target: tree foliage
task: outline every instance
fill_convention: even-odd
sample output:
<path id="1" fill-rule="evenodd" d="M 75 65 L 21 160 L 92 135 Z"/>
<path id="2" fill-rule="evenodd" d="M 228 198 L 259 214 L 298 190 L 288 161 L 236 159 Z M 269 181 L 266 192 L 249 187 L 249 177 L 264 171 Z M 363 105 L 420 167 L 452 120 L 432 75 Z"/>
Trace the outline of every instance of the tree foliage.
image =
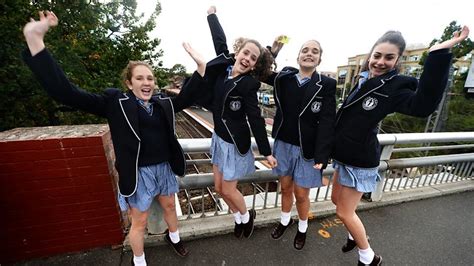
<path id="1" fill-rule="evenodd" d="M 0 44 L 0 91 L 2 95 L 0 105 L 1 120 L 0 131 L 15 127 L 105 122 L 99 118 L 79 112 L 74 112 L 57 104 L 45 93 L 21 59 L 20 53 L 26 46 L 22 32 L 23 27 L 30 17 L 38 18 L 37 10 L 51 10 L 59 17 L 59 25 L 47 34 L 45 40 L 46 45 L 60 64 L 71 81 L 86 90 L 97 93 L 108 87 L 120 87 L 120 74 L 130 59 L 147 61 L 155 67 L 155 72 L 160 73 L 158 66 L 163 52 L 157 48 L 161 41 L 156 38 L 151 38 L 147 35 L 156 27 L 156 18 L 162 10 L 158 1 L 153 13 L 145 22 L 140 21 L 144 14 L 136 15 L 136 0 L 110 1 L 105 2 L 93 1 L 0 1 L 0 20 L 2 40 Z"/>

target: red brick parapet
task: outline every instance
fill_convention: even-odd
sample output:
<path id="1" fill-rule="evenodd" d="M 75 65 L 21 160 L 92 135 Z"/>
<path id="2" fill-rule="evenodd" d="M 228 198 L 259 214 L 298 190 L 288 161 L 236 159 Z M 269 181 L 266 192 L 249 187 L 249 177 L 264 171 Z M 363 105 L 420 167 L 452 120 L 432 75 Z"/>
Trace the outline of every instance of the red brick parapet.
<path id="1" fill-rule="evenodd" d="M 66 126 L 27 128 L 18 128 L 0 133 L 0 206 L 2 213 L 0 232 L 0 264 L 4 263 L 69 252 L 80 251 L 102 246 L 122 244 L 123 238 L 120 213 L 116 199 L 117 191 L 115 170 L 113 166 L 114 155 L 108 125 L 75 125 Z"/>

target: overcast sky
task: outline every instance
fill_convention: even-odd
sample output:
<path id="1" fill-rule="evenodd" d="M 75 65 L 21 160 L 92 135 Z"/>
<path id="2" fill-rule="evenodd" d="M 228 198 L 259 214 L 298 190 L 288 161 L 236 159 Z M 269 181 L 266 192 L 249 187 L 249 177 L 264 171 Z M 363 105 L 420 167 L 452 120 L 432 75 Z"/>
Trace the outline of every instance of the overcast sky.
<path id="1" fill-rule="evenodd" d="M 256 39 L 264 45 L 270 45 L 276 35 L 285 34 L 290 37 L 290 41 L 282 50 L 277 59 L 279 70 L 284 66 L 296 66 L 296 58 L 300 47 L 306 40 L 316 39 L 321 43 L 323 50 L 322 62 L 317 71 L 337 71 L 337 66 L 347 64 L 347 57 L 367 53 L 378 37 L 388 30 L 400 30 L 409 44 L 428 44 L 434 38 L 439 38 L 445 27 L 454 19 L 461 25 L 468 25 L 471 30 L 470 38 L 474 40 L 474 1 L 468 0 L 441 1 L 435 0 L 308 0 L 275 1 L 261 0 L 161 0 L 162 11 L 157 20 L 157 26 L 152 35 L 161 39 L 160 47 L 164 52 L 162 59 L 165 67 L 171 67 L 177 63 L 185 65 L 188 72 L 192 72 L 196 67 L 180 44 L 186 40 L 208 60 L 212 59 L 215 55 L 206 17 L 208 7 L 214 4 L 217 8 L 217 14 L 226 34 L 229 47 L 231 47 L 234 39 L 241 36 Z M 146 18 L 154 8 L 155 0 L 138 0 L 138 12 L 145 12 Z"/>

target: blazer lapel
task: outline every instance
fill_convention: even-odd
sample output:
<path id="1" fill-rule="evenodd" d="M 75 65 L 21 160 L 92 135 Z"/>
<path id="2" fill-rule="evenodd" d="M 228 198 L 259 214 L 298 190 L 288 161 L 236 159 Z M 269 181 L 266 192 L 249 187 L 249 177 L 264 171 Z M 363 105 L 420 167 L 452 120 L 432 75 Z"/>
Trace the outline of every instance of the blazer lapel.
<path id="1" fill-rule="evenodd" d="M 352 105 L 366 97 L 369 94 L 379 89 L 384 86 L 386 82 L 390 80 L 394 77 L 398 75 L 397 74 L 396 70 L 392 70 L 386 74 L 372 79 L 367 80 L 362 86 L 361 88 L 347 105 L 346 105 L 341 108 L 346 108 Z"/>
<path id="2" fill-rule="evenodd" d="M 310 80 L 307 88 L 304 93 L 304 97 L 302 103 L 302 108 L 300 113 L 300 117 L 301 116 L 311 103 L 316 96 L 320 91 L 322 89 L 322 85 L 320 84 L 322 79 L 320 74 L 315 71 L 312 76 L 311 80 Z"/>
<path id="3" fill-rule="evenodd" d="M 119 98 L 119 102 L 121 109 L 122 113 L 128 124 L 135 136 L 139 141 L 141 141 L 139 135 L 138 114 L 138 110 L 137 103 L 133 94 L 133 93 L 128 92 L 123 94 L 123 97 Z"/>

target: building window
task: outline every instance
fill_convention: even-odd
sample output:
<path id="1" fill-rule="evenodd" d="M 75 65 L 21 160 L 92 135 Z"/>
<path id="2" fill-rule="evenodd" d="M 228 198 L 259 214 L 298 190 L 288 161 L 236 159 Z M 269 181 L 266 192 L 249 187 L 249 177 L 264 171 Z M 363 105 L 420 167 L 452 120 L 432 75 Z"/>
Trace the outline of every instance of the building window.
<path id="1" fill-rule="evenodd" d="M 348 70 L 344 69 L 340 71 L 339 70 L 338 76 L 338 80 L 337 84 L 340 85 L 345 83 L 346 75 L 347 75 L 347 71 Z"/>
<path id="2" fill-rule="evenodd" d="M 410 57 L 410 61 L 417 61 L 421 58 L 420 57 L 419 55 L 413 55 L 411 56 Z"/>

